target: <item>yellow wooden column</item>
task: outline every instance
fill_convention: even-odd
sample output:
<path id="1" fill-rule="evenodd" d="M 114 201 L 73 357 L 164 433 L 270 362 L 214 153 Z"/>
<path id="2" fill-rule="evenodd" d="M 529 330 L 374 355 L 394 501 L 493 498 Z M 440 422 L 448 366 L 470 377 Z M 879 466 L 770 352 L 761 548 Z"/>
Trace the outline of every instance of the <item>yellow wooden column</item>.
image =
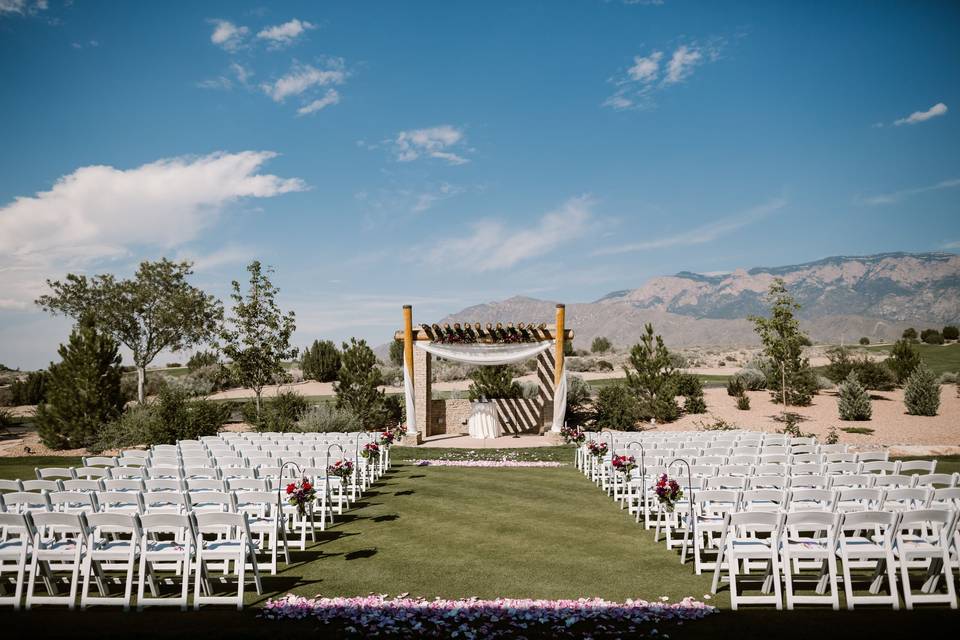
<path id="1" fill-rule="evenodd" d="M 565 335 L 565 304 L 556 304 L 556 334 L 555 338 L 556 342 L 555 375 L 555 389 L 560 383 L 562 374 L 564 359 Z"/>
<path id="2" fill-rule="evenodd" d="M 407 435 L 416 437 L 420 431 L 416 413 L 414 366 L 414 343 L 411 305 L 403 305 L 404 325 L 404 379 L 409 382 L 409 387 L 405 386 L 405 408 L 407 416 Z"/>
<path id="3" fill-rule="evenodd" d="M 411 305 L 403 305 L 404 327 L 404 360 L 405 364 L 408 369 L 411 380 L 413 379 L 413 351 L 414 345 L 413 336 L 412 309 Z"/>

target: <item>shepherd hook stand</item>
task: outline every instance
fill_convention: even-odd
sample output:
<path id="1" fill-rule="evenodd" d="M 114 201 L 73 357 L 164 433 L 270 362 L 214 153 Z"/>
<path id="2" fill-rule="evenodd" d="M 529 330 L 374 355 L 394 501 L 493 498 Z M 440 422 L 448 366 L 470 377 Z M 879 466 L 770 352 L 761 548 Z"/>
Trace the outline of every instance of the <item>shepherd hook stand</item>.
<path id="1" fill-rule="evenodd" d="M 646 527 L 648 518 L 646 504 L 647 498 L 645 484 L 646 471 L 645 466 L 645 449 L 642 443 L 638 441 L 631 441 L 627 446 L 628 451 L 636 445 L 640 448 L 641 489 L 639 509 L 643 510 L 644 523 L 644 527 Z M 629 505 L 628 503 L 628 516 L 629 514 Z"/>
<path id="2" fill-rule="evenodd" d="M 284 553 L 286 565 L 290 564 L 289 543 L 287 535 L 286 518 L 283 518 L 283 509 L 282 492 L 284 488 L 284 469 L 288 466 L 295 467 L 299 475 L 300 479 L 304 478 L 303 469 L 296 463 L 292 461 L 287 461 L 281 466 L 279 474 L 279 484 L 277 492 L 277 512 L 276 521 L 284 542 Z M 311 527 L 311 538 L 312 542 L 316 542 L 313 513 L 313 504 L 311 503 L 308 509 Z"/>
<path id="3" fill-rule="evenodd" d="M 692 535 L 692 540 L 695 544 L 696 538 L 696 518 L 694 512 L 694 492 L 692 480 L 692 472 L 690 464 L 686 459 L 680 458 L 676 458 L 670 462 L 667 466 L 668 469 L 678 462 L 686 466 L 688 473 L 688 488 L 689 494 L 688 498 L 690 515 L 690 528 Z"/>

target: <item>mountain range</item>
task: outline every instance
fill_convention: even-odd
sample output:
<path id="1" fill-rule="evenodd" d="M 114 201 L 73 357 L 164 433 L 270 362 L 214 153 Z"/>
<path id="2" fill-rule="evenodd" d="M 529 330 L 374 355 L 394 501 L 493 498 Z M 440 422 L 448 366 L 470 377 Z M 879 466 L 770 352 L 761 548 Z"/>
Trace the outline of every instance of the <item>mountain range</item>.
<path id="1" fill-rule="evenodd" d="M 750 345 L 757 342 L 749 316 L 765 313 L 764 297 L 771 282 L 780 277 L 802 308 L 798 312 L 802 327 L 816 343 L 853 342 L 865 335 L 873 340 L 897 338 L 909 325 L 918 329 L 960 323 L 960 255 L 949 253 L 886 253 L 866 256 L 837 256 L 797 265 L 740 269 L 727 273 L 700 274 L 688 272 L 652 278 L 637 288 L 608 293 L 594 302 L 566 304 L 566 324 L 576 331 L 575 345 L 586 349 L 594 337 L 604 335 L 616 344 L 625 345 L 635 342 L 649 321 L 668 343 L 675 346 Z M 553 322 L 556 302 L 515 295 L 509 299 L 472 306 L 443 318 L 437 322 Z"/>

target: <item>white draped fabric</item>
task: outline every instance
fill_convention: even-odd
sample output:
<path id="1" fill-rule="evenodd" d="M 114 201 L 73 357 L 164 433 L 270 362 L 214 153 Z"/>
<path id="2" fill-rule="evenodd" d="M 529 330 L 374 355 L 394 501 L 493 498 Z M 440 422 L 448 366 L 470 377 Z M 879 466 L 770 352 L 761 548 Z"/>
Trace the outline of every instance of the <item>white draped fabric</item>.
<path id="1" fill-rule="evenodd" d="M 485 344 L 441 344 L 429 342 L 425 343 L 417 342 L 415 346 L 437 357 L 452 361 L 478 365 L 503 365 L 516 363 L 531 359 L 556 346 L 555 341 L 543 341 L 535 343 Z M 565 363 L 558 384 L 554 392 L 554 406 L 552 431 L 559 432 L 565 420 L 567 387 Z M 407 411 L 407 434 L 416 434 L 416 421 L 414 409 L 414 394 L 411 374 L 404 365 L 404 386 Z"/>
<path id="2" fill-rule="evenodd" d="M 472 413 L 468 420 L 468 432 L 471 437 L 481 439 L 496 438 L 502 435 L 496 403 L 492 402 L 474 402 L 472 405 Z"/>

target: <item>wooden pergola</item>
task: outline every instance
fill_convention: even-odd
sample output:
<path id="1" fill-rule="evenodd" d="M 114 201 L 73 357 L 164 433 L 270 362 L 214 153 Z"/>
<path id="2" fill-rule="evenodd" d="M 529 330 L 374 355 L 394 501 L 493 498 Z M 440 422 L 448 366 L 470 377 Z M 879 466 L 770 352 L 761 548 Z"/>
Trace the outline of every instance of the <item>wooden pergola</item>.
<path id="1" fill-rule="evenodd" d="M 565 304 L 557 304 L 555 324 L 527 322 L 511 323 L 485 323 L 475 322 L 414 325 L 412 305 L 403 305 L 404 328 L 395 333 L 394 338 L 404 343 L 404 364 L 413 389 L 416 430 L 411 431 L 409 419 L 407 438 L 418 443 L 428 436 L 444 433 L 455 433 L 460 424 L 451 424 L 451 419 L 459 417 L 463 410 L 462 401 L 434 400 L 432 396 L 432 355 L 425 350 L 413 348 L 416 342 L 432 342 L 450 344 L 501 344 L 555 341 L 555 348 L 537 355 L 537 378 L 539 390 L 538 398 L 497 401 L 501 422 L 513 433 L 536 431 L 541 434 L 548 426 L 558 432 L 560 425 L 544 425 L 544 415 L 552 415 L 554 394 L 563 374 L 564 352 L 565 342 L 573 340 L 574 332 L 565 327 Z"/>

